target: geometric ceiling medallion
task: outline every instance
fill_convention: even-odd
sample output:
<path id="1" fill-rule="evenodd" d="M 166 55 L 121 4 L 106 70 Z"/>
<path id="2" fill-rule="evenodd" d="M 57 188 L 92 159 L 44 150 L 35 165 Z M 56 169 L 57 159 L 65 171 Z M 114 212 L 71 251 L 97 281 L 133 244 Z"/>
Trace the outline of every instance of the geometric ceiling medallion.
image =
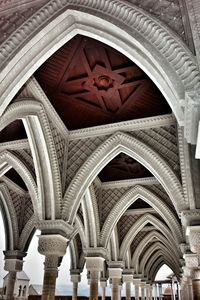
<path id="1" fill-rule="evenodd" d="M 129 59 L 114 49 L 94 39 L 77 35 L 55 53 L 38 69 L 34 75 L 40 84 L 59 115 L 69 130 L 77 129 L 135 119 L 165 114 L 171 112 L 169 105 L 157 88 L 147 75 L 135 64 Z"/>

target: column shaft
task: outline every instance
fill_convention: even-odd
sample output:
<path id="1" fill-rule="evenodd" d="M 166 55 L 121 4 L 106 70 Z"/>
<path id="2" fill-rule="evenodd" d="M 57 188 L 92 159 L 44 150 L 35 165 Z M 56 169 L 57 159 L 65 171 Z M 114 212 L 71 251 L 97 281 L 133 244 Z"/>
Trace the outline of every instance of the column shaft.
<path id="1" fill-rule="evenodd" d="M 135 300 L 139 300 L 139 285 L 137 284 L 135 284 Z"/>
<path id="2" fill-rule="evenodd" d="M 144 286 L 141 286 L 141 300 L 145 300 L 145 293 Z"/>
<path id="3" fill-rule="evenodd" d="M 126 282 L 126 300 L 131 300 L 131 283 L 130 282 Z"/>
<path id="4" fill-rule="evenodd" d="M 195 300 L 199 300 L 200 298 L 200 279 L 196 279 L 192 281 L 193 285 L 193 299 Z"/>
<path id="5" fill-rule="evenodd" d="M 96 271 L 91 270 L 90 273 L 90 298 L 88 299 L 93 300 L 98 300 L 98 285 L 99 271 L 94 270 Z"/>
<path id="6" fill-rule="evenodd" d="M 50 256 L 46 256 L 44 266 L 45 266 L 44 271 L 43 285 L 42 300 L 54 300 L 55 298 L 55 293 L 56 281 L 58 274 L 58 257 L 52 255 Z"/>
<path id="7" fill-rule="evenodd" d="M 13 300 L 14 298 L 14 289 L 16 277 L 16 271 L 9 271 L 8 278 L 8 280 L 6 288 L 6 295 L 5 300 Z"/>
<path id="8" fill-rule="evenodd" d="M 77 300 L 78 286 L 78 282 L 73 282 L 73 291 L 72 300 Z"/>
<path id="9" fill-rule="evenodd" d="M 117 278 L 112 278 L 112 300 L 118 300 L 119 298 L 119 279 Z"/>
<path id="10" fill-rule="evenodd" d="M 102 300 L 105 300 L 105 294 L 106 288 L 104 287 L 102 287 Z"/>

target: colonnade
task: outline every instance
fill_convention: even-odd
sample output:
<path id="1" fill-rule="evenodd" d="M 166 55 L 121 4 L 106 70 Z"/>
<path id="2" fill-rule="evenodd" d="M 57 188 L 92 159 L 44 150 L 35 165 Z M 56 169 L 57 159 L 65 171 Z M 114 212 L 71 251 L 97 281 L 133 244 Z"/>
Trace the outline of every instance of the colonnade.
<path id="1" fill-rule="evenodd" d="M 142 300 L 146 300 L 159 299 L 162 293 L 160 290 L 162 285 L 158 285 L 157 288 L 140 276 L 135 277 L 133 269 L 128 269 L 124 268 L 124 262 L 120 261 L 106 261 L 106 253 L 104 248 L 90 248 L 85 250 L 86 269 L 87 269 L 89 276 L 90 300 L 98 300 L 99 286 L 101 286 L 102 300 L 105 300 L 107 283 L 109 279 L 111 291 L 111 300 L 121 300 L 121 285 L 124 284 L 126 292 L 126 300 L 131 300 L 131 289 L 134 287 L 135 300 L 139 300 L 139 294 Z M 50 235 L 42 235 L 39 237 L 38 252 L 45 256 L 44 265 L 44 274 L 43 285 L 42 300 L 54 300 L 55 296 L 55 290 L 59 264 L 66 252 L 68 240 L 59 234 L 54 234 Z M 181 291 L 178 296 L 178 299 L 185 300 L 195 300 L 200 299 L 200 269 L 198 268 L 199 258 L 196 254 L 189 253 L 184 256 L 186 264 L 181 282 Z M 21 271 L 23 266 L 23 259 L 26 255 L 26 253 L 17 250 L 15 251 L 5 251 L 5 265 L 4 269 L 9 272 L 8 283 L 6 290 L 6 300 L 13 300 L 13 295 L 16 273 Z M 71 269 L 71 280 L 73 284 L 73 300 L 77 300 L 78 289 L 78 285 L 81 280 L 80 269 Z"/>

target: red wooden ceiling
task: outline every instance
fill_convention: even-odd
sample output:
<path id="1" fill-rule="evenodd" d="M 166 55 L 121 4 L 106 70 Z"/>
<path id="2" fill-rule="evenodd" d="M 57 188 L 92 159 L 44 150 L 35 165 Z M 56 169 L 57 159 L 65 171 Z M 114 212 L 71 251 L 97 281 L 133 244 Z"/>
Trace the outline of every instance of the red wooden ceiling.
<path id="1" fill-rule="evenodd" d="M 134 119 L 159 115 L 172 112 L 170 108 L 160 92 L 154 84 L 144 72 L 135 64 L 122 54 L 110 47 L 96 40 L 77 35 L 54 54 L 39 68 L 35 74 L 36 77 L 57 112 L 67 127 L 70 130 Z"/>

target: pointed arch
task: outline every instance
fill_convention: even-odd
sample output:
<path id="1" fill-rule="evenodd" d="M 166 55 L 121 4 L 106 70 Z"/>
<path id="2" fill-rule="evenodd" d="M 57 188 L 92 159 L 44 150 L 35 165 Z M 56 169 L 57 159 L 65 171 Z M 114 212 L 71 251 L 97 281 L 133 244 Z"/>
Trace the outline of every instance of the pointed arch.
<path id="1" fill-rule="evenodd" d="M 146 168 L 150 170 L 153 174 L 163 186 L 170 197 L 178 213 L 184 208 L 188 206 L 184 199 L 181 183 L 173 171 L 160 155 L 151 148 L 136 138 L 128 134 L 120 132 L 117 132 L 110 137 L 97 148 L 80 168 L 71 182 L 65 194 L 62 216 L 65 220 L 67 219 L 69 223 L 73 223 L 79 204 L 88 187 L 102 169 L 117 155 L 122 152 L 135 159 L 145 166 Z"/>
<path id="2" fill-rule="evenodd" d="M 126 192 L 116 204 L 110 212 L 103 226 L 101 233 L 101 244 L 106 245 L 111 233 L 113 229 L 116 225 L 120 218 L 130 205 L 136 201 L 139 198 L 146 202 L 154 208 L 156 212 L 158 212 L 162 217 L 171 230 L 173 234 L 174 240 L 175 238 L 179 244 L 183 239 L 181 228 L 175 216 L 163 201 L 146 188 L 137 185 L 133 187 L 133 188 Z"/>
<path id="3" fill-rule="evenodd" d="M 31 198 L 33 206 L 34 212 L 37 215 L 35 216 L 41 217 L 40 207 L 40 203 L 38 197 L 38 192 L 36 184 L 34 179 L 31 173 L 28 169 L 19 158 L 18 158 L 12 153 L 7 150 L 6 150 L 0 153 L 0 165 L 6 163 L 8 163 L 8 165 L 15 169 L 18 174 L 20 175 L 27 187 L 29 191 Z"/>
<path id="4" fill-rule="evenodd" d="M 92 0 L 88 1 L 80 0 L 63 1 L 55 0 L 45 5 L 35 14 L 26 21 L 11 35 L 1 47 L 0 51 L 2 62 L 2 83 L 0 89 L 0 98 L 3 99 L 0 109 L 2 113 L 15 94 L 41 64 L 59 48 L 77 33 L 96 38 L 118 50 L 137 63 L 151 78 L 155 82 L 170 104 L 177 119 L 181 126 L 184 122 L 184 114 L 181 106 L 184 101 L 187 90 L 199 89 L 199 73 L 197 64 L 194 57 L 185 44 L 166 26 L 149 14 L 133 4 L 121 2 L 120 0 L 100 1 Z"/>
<path id="5" fill-rule="evenodd" d="M 179 261 L 179 257 L 177 254 L 176 256 L 172 255 L 172 253 L 169 248 L 164 245 L 159 241 L 154 243 L 148 248 L 148 249 L 142 258 L 140 262 L 139 269 L 139 273 L 145 274 L 144 273 L 145 267 L 148 263 L 150 259 L 153 254 L 154 253 L 161 250 L 168 258 L 170 258 L 174 265 L 175 266 L 179 267 L 180 266 L 176 263 Z"/>
<path id="6" fill-rule="evenodd" d="M 84 220 L 85 228 L 87 235 L 89 246 L 90 247 L 97 247 L 99 242 L 100 230 L 100 225 L 98 209 L 96 199 L 95 190 L 94 192 L 94 187 L 91 185 L 86 192 L 82 200 L 82 207 Z"/>
<path id="7" fill-rule="evenodd" d="M 129 230 L 124 239 L 120 247 L 120 251 L 119 255 L 120 259 L 124 259 L 124 257 L 128 248 L 129 248 L 131 244 L 135 237 L 138 233 L 147 223 L 151 223 L 153 225 L 169 240 L 173 240 L 173 241 L 178 247 L 178 243 L 172 237 L 171 232 L 166 225 L 159 220 L 159 219 L 154 216 L 150 214 L 144 214 L 143 216 L 139 218 Z"/>
<path id="8" fill-rule="evenodd" d="M 2 216 L 5 228 L 5 242 L 6 249 L 10 250 L 14 250 L 18 243 L 18 239 L 19 237 L 17 219 L 16 214 L 10 195 L 6 185 L 4 183 L 0 183 L 0 203 L 2 214 Z"/>
<path id="9" fill-rule="evenodd" d="M 179 251 L 174 243 L 170 240 L 169 240 L 159 232 L 155 230 L 153 230 L 145 236 L 138 245 L 136 249 L 133 254 L 132 258 L 131 265 L 134 266 L 136 272 L 139 273 L 139 260 L 140 256 L 147 244 L 153 240 L 155 238 L 160 241 L 165 245 L 167 245 L 168 244 L 171 250 L 174 254 L 176 256 Z"/>
<path id="10" fill-rule="evenodd" d="M 179 272 L 179 266 L 174 265 L 174 264 L 170 256 L 169 256 L 162 250 L 158 250 L 158 251 L 154 253 L 147 263 L 145 271 L 145 275 L 147 274 L 151 274 L 151 270 L 156 263 L 159 259 L 159 257 L 161 257 L 163 262 L 166 262 L 174 272 L 176 274 L 180 273 Z"/>
<path id="11" fill-rule="evenodd" d="M 20 101 L 12 104 L 7 110 L 0 120 L 0 130 L 1 130 L 16 119 L 22 119 L 24 123 L 27 134 L 33 157 L 36 173 L 38 192 L 38 197 L 40 200 L 39 211 L 43 213 L 39 216 L 48 219 L 60 218 L 61 187 L 61 181 L 55 147 L 50 127 L 48 119 L 42 104 L 41 103 L 30 98 L 25 98 Z"/>

